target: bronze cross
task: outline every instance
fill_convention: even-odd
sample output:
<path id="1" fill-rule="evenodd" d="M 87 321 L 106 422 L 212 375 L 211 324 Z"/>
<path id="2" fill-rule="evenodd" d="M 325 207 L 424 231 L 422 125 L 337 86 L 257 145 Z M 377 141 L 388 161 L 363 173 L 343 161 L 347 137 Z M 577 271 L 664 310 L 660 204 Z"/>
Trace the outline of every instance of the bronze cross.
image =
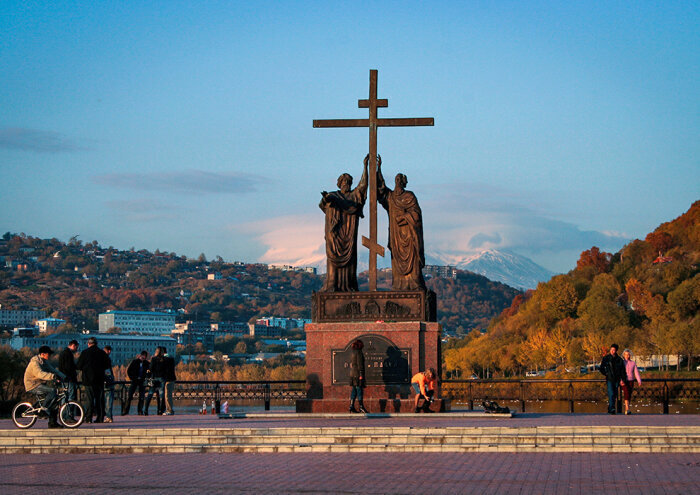
<path id="1" fill-rule="evenodd" d="M 358 100 L 358 108 L 369 108 L 369 119 L 351 119 L 313 120 L 313 128 L 358 127 L 369 127 L 369 157 L 370 221 L 369 238 L 363 236 L 362 243 L 369 251 L 369 291 L 377 291 L 377 254 L 384 256 L 384 248 L 377 241 L 377 187 L 376 180 L 377 148 L 377 127 L 414 126 L 434 126 L 434 118 L 399 118 L 381 119 L 377 117 L 377 108 L 388 108 L 388 99 L 377 99 L 377 70 L 370 70 L 369 98 Z"/>

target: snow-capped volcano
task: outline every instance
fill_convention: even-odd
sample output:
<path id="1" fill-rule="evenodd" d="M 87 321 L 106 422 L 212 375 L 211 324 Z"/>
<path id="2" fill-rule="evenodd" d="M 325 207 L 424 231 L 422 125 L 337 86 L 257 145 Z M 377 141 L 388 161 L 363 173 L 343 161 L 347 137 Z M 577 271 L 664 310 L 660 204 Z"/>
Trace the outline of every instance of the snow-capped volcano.
<path id="1" fill-rule="evenodd" d="M 426 264 L 450 265 L 462 270 L 466 270 L 483 275 L 491 280 L 501 282 L 512 287 L 524 290 L 536 288 L 537 284 L 542 281 L 548 281 L 554 274 L 526 257 L 510 252 L 490 249 L 474 255 L 461 255 L 442 253 L 429 253 L 426 257 Z"/>

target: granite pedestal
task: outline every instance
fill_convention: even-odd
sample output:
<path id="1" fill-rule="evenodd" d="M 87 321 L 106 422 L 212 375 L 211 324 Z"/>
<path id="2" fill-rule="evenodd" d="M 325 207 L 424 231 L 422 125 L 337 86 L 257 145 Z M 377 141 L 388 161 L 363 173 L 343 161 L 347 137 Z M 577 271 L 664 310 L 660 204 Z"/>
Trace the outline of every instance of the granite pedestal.
<path id="1" fill-rule="evenodd" d="M 349 384 L 351 345 L 356 339 L 362 339 L 364 347 L 366 387 L 364 391 L 364 404 L 372 412 L 414 412 L 414 395 L 411 389 L 410 382 L 413 375 L 428 368 L 435 368 L 440 376 L 440 349 L 441 327 L 438 322 L 418 321 L 387 321 L 356 322 L 312 323 L 305 326 L 307 345 L 306 363 L 307 379 L 307 398 L 297 401 L 296 412 L 347 412 L 351 388 Z M 432 411 L 450 411 L 450 401 L 437 399 L 431 407 Z M 436 398 L 441 395 L 438 387 Z"/>

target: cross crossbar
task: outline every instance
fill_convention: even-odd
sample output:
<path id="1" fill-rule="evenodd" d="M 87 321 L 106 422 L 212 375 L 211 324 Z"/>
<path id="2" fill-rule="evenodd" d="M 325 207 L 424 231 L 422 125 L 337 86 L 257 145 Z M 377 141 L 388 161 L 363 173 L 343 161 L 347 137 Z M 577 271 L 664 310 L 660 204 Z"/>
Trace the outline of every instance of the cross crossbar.
<path id="1" fill-rule="evenodd" d="M 434 126 L 434 118 L 382 118 L 376 120 L 376 125 L 380 127 L 418 126 Z M 313 120 L 313 128 L 327 128 L 350 127 L 369 127 L 369 119 L 330 119 L 328 120 Z"/>

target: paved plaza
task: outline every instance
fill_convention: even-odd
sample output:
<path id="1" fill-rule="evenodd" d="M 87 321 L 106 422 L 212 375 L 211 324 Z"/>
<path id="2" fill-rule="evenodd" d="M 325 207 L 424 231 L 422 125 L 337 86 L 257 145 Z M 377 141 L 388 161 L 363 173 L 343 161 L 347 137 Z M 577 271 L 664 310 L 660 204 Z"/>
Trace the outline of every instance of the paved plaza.
<path id="1" fill-rule="evenodd" d="M 240 453 L 220 454 L 22 454 L 0 455 L 0 494 L 137 494 L 141 493 L 194 494 L 244 493 L 289 494 L 337 493 L 344 494 L 420 494 L 424 493 L 487 494 L 584 494 L 599 493 L 630 494 L 696 494 L 700 485 L 700 454 L 680 453 L 647 454 L 587 453 L 308 453 L 253 454 Z M 143 417 L 139 416 L 117 417 L 114 425 L 83 425 L 81 429 L 126 428 L 221 428 L 246 427 L 253 428 L 361 426 L 405 427 L 482 426 L 532 427 L 547 426 L 593 427 L 598 426 L 680 426 L 697 427 L 700 423 L 699 415 L 639 415 L 633 416 L 524 414 L 511 418 L 454 418 L 438 415 L 415 418 L 276 418 L 272 415 L 265 417 L 225 420 L 210 416 Z M 0 429 L 14 428 L 8 420 L 0 420 Z M 45 421 L 34 427 L 45 429 Z"/>
<path id="2" fill-rule="evenodd" d="M 257 493 L 266 494 L 302 494 L 325 493 L 356 494 L 517 494 L 690 494 L 697 493 L 700 485 L 700 455 L 666 454 L 540 454 L 534 455 L 489 453 L 467 454 L 224 454 L 112 455 L 0 455 L 0 492 L 7 494 L 138 494 L 142 493 L 195 494 Z"/>

